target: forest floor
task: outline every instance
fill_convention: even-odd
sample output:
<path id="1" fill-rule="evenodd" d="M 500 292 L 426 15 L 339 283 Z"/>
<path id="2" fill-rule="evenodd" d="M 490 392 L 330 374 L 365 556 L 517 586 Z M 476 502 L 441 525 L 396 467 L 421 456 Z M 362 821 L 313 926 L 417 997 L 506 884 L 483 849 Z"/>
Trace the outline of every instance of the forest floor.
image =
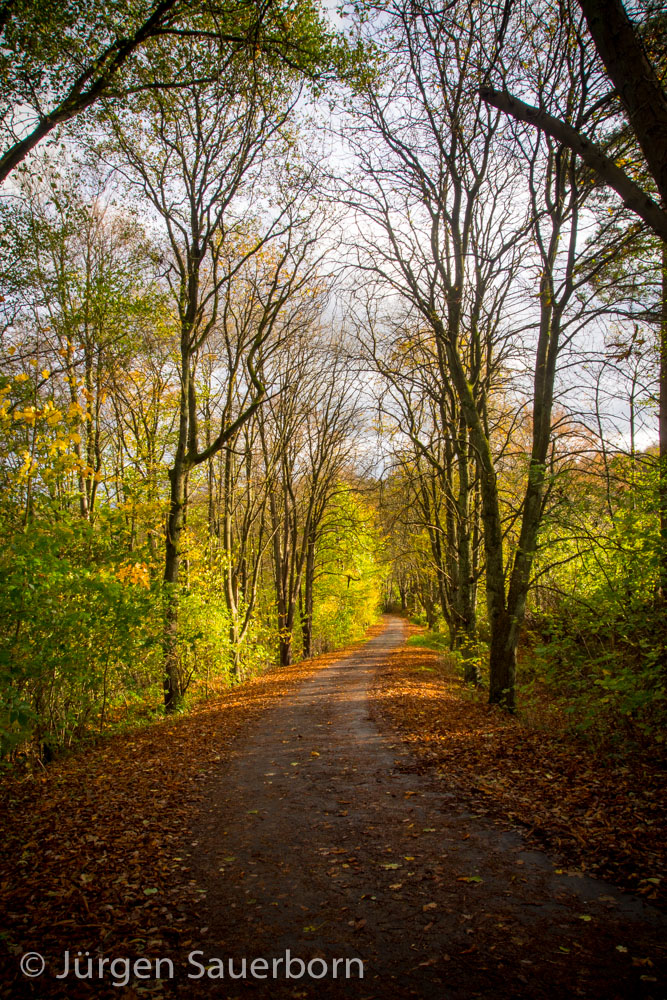
<path id="1" fill-rule="evenodd" d="M 476 815 L 519 822 L 525 839 L 560 855 L 563 867 L 603 877 L 663 908 L 667 906 L 667 762 L 662 746 L 634 732 L 630 735 L 620 730 L 590 737 L 585 731 L 577 735 L 563 720 L 561 709 L 541 690 L 531 706 L 514 717 L 488 705 L 485 689 L 474 691 L 462 683 L 460 672 L 447 657 L 419 644 L 421 628 L 407 624 L 410 643 L 395 652 L 378 675 L 371 692 L 376 719 L 397 729 L 414 755 L 415 770 L 435 771 L 446 789 L 456 793 Z"/>
<path id="2" fill-rule="evenodd" d="M 642 857 L 640 837 L 625 837 L 625 811 L 618 805 L 620 856 L 615 855 L 599 831 L 610 826 L 593 818 L 608 809 L 605 770 L 598 783 L 584 755 L 579 753 L 589 805 L 578 799 L 579 779 L 544 733 L 539 737 L 466 696 L 434 652 L 403 645 L 405 622 L 389 618 L 362 647 L 269 673 L 190 713 L 55 762 L 39 777 L 7 779 L 2 788 L 0 892 L 4 952 L 1 997 L 208 996 L 227 998 L 417 998 L 436 1000 L 584 998 L 665 1000 L 664 946 L 667 917 L 648 896 L 659 887 L 643 874 L 634 895 L 586 873 L 595 866 L 628 884 L 627 857 L 641 875 L 658 860 L 649 813 L 647 855 Z M 90 980 L 64 974 L 64 952 L 94 958 Z M 19 960 L 29 950 L 45 956 L 46 972 L 33 980 L 19 973 Z M 123 956 L 133 961 L 144 956 L 126 985 Z M 309 962 L 314 977 L 299 978 L 299 959 Z M 535 847 L 537 833 L 558 854 Z M 292 954 L 291 979 L 285 979 L 285 955 Z M 100 968 L 97 955 L 117 960 Z"/>

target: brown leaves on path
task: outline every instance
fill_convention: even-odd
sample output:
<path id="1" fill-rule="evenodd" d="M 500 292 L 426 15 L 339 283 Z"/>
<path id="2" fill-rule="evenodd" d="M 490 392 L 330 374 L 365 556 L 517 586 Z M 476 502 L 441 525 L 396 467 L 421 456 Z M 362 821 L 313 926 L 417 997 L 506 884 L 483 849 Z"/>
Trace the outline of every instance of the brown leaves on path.
<path id="1" fill-rule="evenodd" d="M 188 835 L 207 775 L 231 753 L 250 725 L 308 677 L 345 654 L 343 650 L 269 672 L 193 709 L 188 715 L 166 718 L 135 732 L 119 734 L 97 746 L 54 762 L 43 773 L 5 779 L 0 790 L 0 835 L 3 847 L 0 864 L 0 996 L 117 996 L 119 991 L 109 983 L 56 981 L 65 950 L 134 957 L 167 955 L 176 951 L 187 952 L 187 918 L 196 890 L 190 881 L 187 853 L 196 850 Z M 32 986 L 17 969 L 22 952 L 37 951 L 47 959 L 47 973 Z M 367 638 L 383 630 L 381 624 L 368 631 Z"/>
<path id="2" fill-rule="evenodd" d="M 539 729 L 483 703 L 484 692 L 472 693 L 460 680 L 453 665 L 431 649 L 404 646 L 390 654 L 373 690 L 373 709 L 396 729 L 425 768 L 436 768 L 443 784 L 469 803 L 474 812 L 522 823 L 541 845 L 556 851 L 563 859 L 563 866 L 602 876 L 655 902 L 667 899 L 667 858 L 665 769 L 649 752 L 632 752 L 620 760 L 601 756 L 582 739 L 559 729 Z M 423 631 L 412 626 L 411 635 Z"/>

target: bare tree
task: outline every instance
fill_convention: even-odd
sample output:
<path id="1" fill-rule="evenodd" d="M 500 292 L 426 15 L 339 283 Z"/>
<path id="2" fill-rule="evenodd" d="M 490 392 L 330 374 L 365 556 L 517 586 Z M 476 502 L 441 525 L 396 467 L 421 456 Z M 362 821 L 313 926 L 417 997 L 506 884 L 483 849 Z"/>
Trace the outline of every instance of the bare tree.
<path id="1" fill-rule="evenodd" d="M 659 352 L 659 435 L 661 543 L 661 592 L 667 595 L 667 92 L 664 85 L 664 56 L 667 33 L 664 11 L 648 3 L 633 21 L 621 0 L 573 0 L 559 4 L 523 5 L 513 0 L 506 0 L 503 17 L 496 37 L 493 62 L 487 70 L 487 79 L 479 91 L 484 100 L 517 120 L 536 127 L 570 150 L 606 185 L 618 193 L 624 205 L 662 241 L 661 255 L 662 285 L 662 312 L 658 322 Z M 522 38 L 536 19 L 561 20 L 562 30 L 578 48 L 580 67 L 590 61 L 591 41 L 608 75 L 601 88 L 588 86 L 583 100 L 560 114 L 548 105 L 542 88 L 536 106 L 519 99 L 510 92 L 516 87 L 526 88 L 519 57 L 519 71 L 507 78 L 503 57 L 508 34 Z M 628 132 L 642 152 L 637 163 L 636 151 L 619 150 L 618 136 L 626 137 Z M 651 57 L 646 40 L 652 34 L 658 40 L 652 49 L 663 57 Z M 611 113 L 615 125 L 610 135 L 607 119 Z M 589 34 L 582 30 L 581 11 Z M 630 160 L 634 169 L 623 166 Z"/>
<path id="2" fill-rule="evenodd" d="M 284 394 L 305 391 L 301 380 L 295 381 L 298 365 L 293 365 L 295 344 L 301 344 L 316 331 L 326 296 L 326 284 L 317 274 L 315 261 L 296 273 L 297 281 L 277 314 L 271 335 L 257 356 L 257 369 L 266 388 L 264 408 L 268 408 L 269 417 L 258 411 L 229 437 L 221 451 L 216 496 L 209 499 L 210 521 L 220 518 L 217 532 L 223 564 L 225 602 L 230 616 L 230 637 L 233 653 L 235 674 L 241 670 L 243 645 L 253 619 L 263 558 L 268 548 L 275 543 L 275 526 L 267 516 L 272 478 L 263 461 L 264 428 L 272 412 L 284 412 Z M 239 331 L 245 327 L 252 329 L 261 316 L 265 291 L 258 279 L 259 266 L 266 268 L 268 261 L 253 260 L 255 274 L 234 290 L 234 302 L 227 304 L 221 317 L 220 330 L 224 333 L 225 351 L 229 357 L 240 340 Z M 235 384 L 237 411 L 242 413 L 253 388 L 250 384 Z M 315 228 L 308 235 L 315 240 Z"/>
<path id="3" fill-rule="evenodd" d="M 398 436 L 392 448 L 393 460 L 407 493 L 406 504 L 412 524 L 419 523 L 428 537 L 440 608 L 449 629 L 451 648 L 462 652 L 465 680 L 477 683 L 477 592 L 481 572 L 479 511 L 475 499 L 479 484 L 476 457 L 448 371 L 442 367 L 431 328 L 415 322 L 386 322 L 379 333 L 371 311 L 366 311 L 361 331 L 362 347 L 386 384 L 379 403 L 384 418 L 392 423 Z"/>
<path id="4" fill-rule="evenodd" d="M 191 470 L 210 460 L 258 410 L 267 394 L 260 367 L 261 355 L 290 297 L 305 285 L 312 271 L 312 249 L 315 238 L 303 224 L 304 187 L 298 182 L 265 224 L 242 218 L 233 206 L 240 195 L 250 200 L 264 166 L 280 141 L 280 132 L 292 110 L 295 97 L 276 88 L 276 81 L 239 72 L 236 77 L 168 94 L 152 93 L 149 106 L 138 119 L 116 115 L 109 117 L 115 146 L 125 159 L 124 172 L 150 202 L 162 226 L 167 247 L 166 272 L 178 328 L 180 398 L 177 435 L 169 476 L 170 498 L 167 520 L 164 581 L 168 588 L 165 633 L 165 705 L 172 710 L 182 696 L 185 682 L 178 667 L 177 594 L 188 477 Z M 197 375 L 200 356 L 216 326 L 225 322 L 225 306 L 248 280 L 247 269 L 270 243 L 273 249 L 269 267 L 262 266 L 251 280 L 253 304 L 243 324 L 225 328 L 227 357 L 220 358 L 219 380 L 227 387 L 217 430 L 202 444 Z M 241 396 L 242 408 L 235 412 L 237 380 L 244 379 L 248 391 Z"/>
<path id="5" fill-rule="evenodd" d="M 509 162 L 499 136 L 499 116 L 484 105 L 472 85 L 485 66 L 488 25 L 480 24 L 477 4 L 452 3 L 441 17 L 397 2 L 382 8 L 392 28 L 389 57 L 396 55 L 387 91 L 369 93 L 355 120 L 360 133 L 377 137 L 379 149 L 355 143 L 366 179 L 352 186 L 352 198 L 372 224 L 357 266 L 374 274 L 406 299 L 432 332 L 441 367 L 452 387 L 478 464 L 485 553 L 485 578 L 490 631 L 490 701 L 513 709 L 516 653 L 531 577 L 531 569 L 548 481 L 555 382 L 559 355 L 583 323 L 588 305 L 581 291 L 603 262 L 592 253 L 580 253 L 579 224 L 583 204 L 593 188 L 589 176 L 579 176 L 573 156 L 554 142 L 524 142 L 519 157 Z M 516 361 L 518 347 L 535 361 L 530 376 L 524 371 L 523 391 L 529 377 L 532 442 L 526 461 L 526 486 L 519 512 L 508 523 L 520 523 L 518 542 L 506 565 L 506 523 L 499 485 L 493 409 L 494 388 Z M 576 47 L 551 41 L 546 24 L 544 38 L 537 31 L 533 44 L 542 46 L 539 77 L 567 105 L 581 101 L 588 79 L 573 62 Z M 526 307 L 525 276 L 538 275 L 539 317 Z M 516 184 L 509 179 L 519 165 L 526 180 L 530 201 L 517 197 Z M 520 258 L 524 277 L 517 279 Z"/>
<path id="6" fill-rule="evenodd" d="M 311 330 L 309 339 L 293 342 L 276 375 L 280 390 L 259 415 L 264 460 L 270 485 L 269 506 L 272 541 L 272 561 L 278 613 L 278 627 L 281 665 L 291 664 L 293 656 L 293 637 L 300 596 L 304 656 L 312 655 L 313 591 L 316 571 L 315 560 L 316 548 L 325 514 L 340 484 L 339 480 L 350 457 L 355 427 L 358 419 L 354 401 L 355 387 L 344 356 L 332 345 L 327 346 L 324 337 L 314 338 Z"/>
<path id="7" fill-rule="evenodd" d="M 634 212 L 663 240 L 667 240 L 667 140 L 667 92 L 641 38 L 637 25 L 633 23 L 620 0 L 570 0 L 563 4 L 544 3 L 536 8 L 507 0 L 494 54 L 497 60 L 488 70 L 489 77 L 503 65 L 499 59 L 508 33 L 522 35 L 539 20 L 562 19 L 572 30 L 570 36 L 583 53 L 589 47 L 580 30 L 582 12 L 596 49 L 609 75 L 614 90 L 608 87 L 603 95 L 591 91 L 585 104 L 578 108 L 573 120 L 568 116 L 551 113 L 544 103 L 534 106 L 513 96 L 506 88 L 485 83 L 480 90 L 483 99 L 516 119 L 537 127 L 574 152 L 607 184 L 618 193 L 627 207 Z M 621 103 L 658 193 L 658 201 L 625 170 L 615 162 L 615 157 L 605 148 L 607 140 L 597 141 L 588 134 L 600 121 L 596 113 L 618 99 Z"/>

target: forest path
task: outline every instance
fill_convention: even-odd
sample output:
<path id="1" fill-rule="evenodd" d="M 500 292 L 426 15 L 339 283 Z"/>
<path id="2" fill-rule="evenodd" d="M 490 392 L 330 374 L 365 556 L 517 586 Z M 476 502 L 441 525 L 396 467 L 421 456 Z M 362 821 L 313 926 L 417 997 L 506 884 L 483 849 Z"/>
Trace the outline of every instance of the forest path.
<path id="1" fill-rule="evenodd" d="M 201 960 L 247 958 L 246 981 L 207 979 L 187 983 L 190 996 L 198 983 L 205 993 L 223 997 L 370 998 L 414 997 L 459 1000 L 474 998 L 664 998 L 657 959 L 667 920 L 648 904 L 594 879 L 559 874 L 548 855 L 525 848 L 520 834 L 470 814 L 434 777 L 414 772 L 411 757 L 394 734 L 380 731 L 369 715 L 368 691 L 375 673 L 403 637 L 404 623 L 392 617 L 383 632 L 360 649 L 318 672 L 261 719 L 208 785 L 194 836 L 190 864 L 202 897 L 194 921 L 203 930 L 190 947 L 203 950 Z M 288 951 L 296 958 L 323 958 L 328 972 L 323 979 L 284 978 L 284 964 L 277 966 L 278 980 L 271 977 L 271 962 Z M 333 979 L 333 959 L 361 958 L 365 977 L 360 981 L 355 964 L 348 982 L 341 962 Z M 250 975 L 251 959 L 269 960 L 269 979 Z M 316 962 L 312 971 L 319 976 L 325 966 Z"/>

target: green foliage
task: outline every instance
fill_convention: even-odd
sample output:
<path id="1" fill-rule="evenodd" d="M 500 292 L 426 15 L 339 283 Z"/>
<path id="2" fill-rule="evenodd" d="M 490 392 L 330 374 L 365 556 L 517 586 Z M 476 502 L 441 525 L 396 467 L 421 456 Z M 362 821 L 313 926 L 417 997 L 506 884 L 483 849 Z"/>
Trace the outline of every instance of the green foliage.
<path id="1" fill-rule="evenodd" d="M 479 640 L 474 643 L 474 648 L 468 648 L 464 645 L 465 637 L 458 649 L 451 649 L 449 636 L 445 633 L 438 631 L 428 631 L 424 633 L 412 636 L 407 641 L 407 645 L 417 648 L 427 648 L 446 656 L 448 660 L 456 670 L 462 679 L 466 676 L 466 663 L 469 671 L 471 663 L 475 666 L 479 682 L 484 682 L 488 673 L 488 646 Z"/>
<path id="2" fill-rule="evenodd" d="M 358 639 L 369 625 L 377 619 L 380 597 L 381 569 L 379 563 L 380 543 L 371 508 L 350 490 L 341 487 L 326 517 L 317 551 L 318 567 L 314 592 L 313 631 L 317 650 L 327 651 Z"/>
<path id="3" fill-rule="evenodd" d="M 196 587 L 178 595 L 178 648 L 183 691 L 187 691 L 195 679 L 203 681 L 204 692 L 208 694 L 208 687 L 212 680 L 220 678 L 230 684 L 230 661 L 229 618 L 222 602 L 208 588 Z"/>
<path id="4" fill-rule="evenodd" d="M 576 523 L 576 534 L 566 543 L 559 541 L 545 547 L 541 559 L 546 564 L 556 551 L 564 563 L 543 576 L 558 596 L 550 600 L 549 607 L 535 609 L 530 618 L 534 641 L 535 675 L 563 700 L 565 711 L 580 729 L 624 729 L 647 733 L 657 732 L 667 716 L 667 666 L 663 655 L 667 644 L 667 609 L 658 594 L 660 551 L 657 503 L 657 465 L 647 455 L 641 465 L 619 457 L 613 464 L 615 505 L 606 507 L 600 485 L 586 479 L 586 490 L 577 500 L 573 490 L 568 503 L 569 527 Z"/>
<path id="5" fill-rule="evenodd" d="M 27 108 L 44 121 L 48 111 L 58 110 L 61 120 L 67 121 L 110 93 L 117 97 L 157 88 L 174 89 L 189 82 L 226 74 L 233 63 L 254 64 L 254 76 L 264 73 L 275 78 L 282 72 L 312 79 L 344 73 L 350 65 L 362 62 L 341 36 L 330 30 L 319 4 L 313 0 L 293 0 L 267 5 L 239 2 L 216 6 L 214 14 L 206 3 L 165 0 L 156 16 L 155 4 L 146 0 L 93 0 L 84 4 L 76 0 L 47 0 L 36 5 L 33 0 L 16 0 L 3 6 L 2 19 L 0 130 L 5 148 L 11 149 L 16 140 L 13 117 L 17 106 Z"/>
<path id="6" fill-rule="evenodd" d="M 154 690 L 161 620 L 145 576 L 140 572 L 135 583 L 100 548 L 98 540 L 86 523 L 61 521 L 52 526 L 32 525 L 12 538 L 0 557 L 0 725 L 3 753 L 32 735 L 37 742 L 67 745 L 91 730 L 103 731 L 119 705 L 145 699 Z"/>
<path id="7" fill-rule="evenodd" d="M 439 632 L 424 632 L 426 633 L 411 636 L 407 641 L 407 645 L 419 648 L 427 648 L 443 654 L 449 651 L 449 640 L 447 636 Z"/>

